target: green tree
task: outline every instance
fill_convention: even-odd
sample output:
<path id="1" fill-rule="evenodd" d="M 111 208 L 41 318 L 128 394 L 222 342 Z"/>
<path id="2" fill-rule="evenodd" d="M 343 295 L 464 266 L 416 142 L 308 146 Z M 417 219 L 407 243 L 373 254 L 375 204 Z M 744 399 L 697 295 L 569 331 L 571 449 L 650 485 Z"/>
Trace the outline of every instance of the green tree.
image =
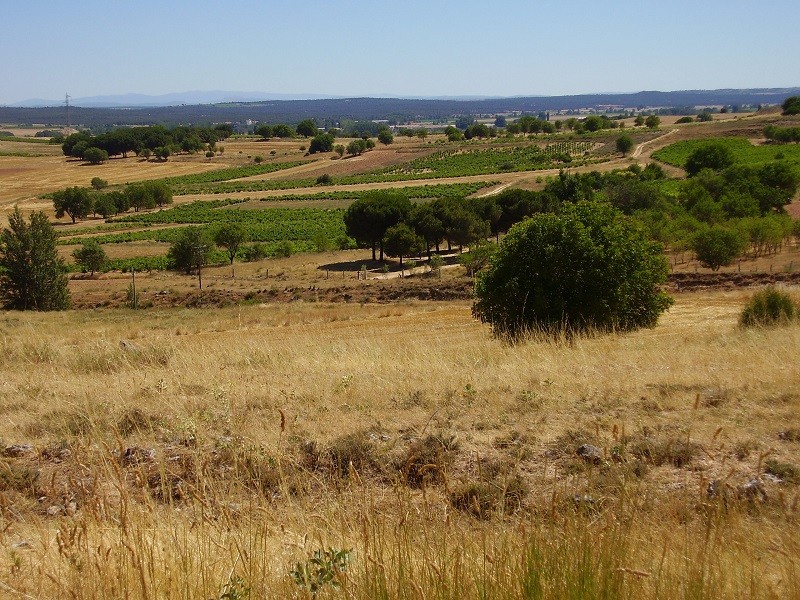
<path id="1" fill-rule="evenodd" d="M 384 128 L 379 131 L 377 138 L 379 142 L 385 145 L 393 144 L 394 137 L 390 129 Z"/>
<path id="2" fill-rule="evenodd" d="M 648 128 L 653 129 L 658 128 L 660 124 L 660 118 L 655 115 L 650 115 L 645 119 L 644 123 Z"/>
<path id="3" fill-rule="evenodd" d="M 689 176 L 694 176 L 704 169 L 711 169 L 717 171 L 722 170 L 732 165 L 734 161 L 732 151 L 726 144 L 718 142 L 709 142 L 697 148 L 688 156 L 684 167 Z"/>
<path id="4" fill-rule="evenodd" d="M 643 126 L 645 123 L 645 119 L 642 115 L 638 115 L 634 120 L 635 127 L 636 126 Z"/>
<path id="5" fill-rule="evenodd" d="M 273 127 L 273 136 L 280 138 L 288 138 L 294 136 L 294 131 L 289 125 L 283 124 L 279 124 L 274 126 Z"/>
<path id="6" fill-rule="evenodd" d="M 65 214 L 69 216 L 74 224 L 79 219 L 83 219 L 92 212 L 92 207 L 91 198 L 87 189 L 75 186 L 54 193 L 53 197 L 53 201 L 55 212 L 57 218 L 62 218 Z"/>
<path id="7" fill-rule="evenodd" d="M 83 154 L 83 159 L 90 163 L 95 165 L 100 164 L 108 160 L 109 156 L 107 151 L 99 148 L 91 147 L 87 148 Z"/>
<path id="8" fill-rule="evenodd" d="M 302 135 L 305 137 L 310 137 L 314 136 L 318 133 L 318 129 L 316 124 L 312 119 L 307 119 L 302 121 L 297 125 L 296 130 L 297 134 Z"/>
<path id="9" fill-rule="evenodd" d="M 625 134 L 618 137 L 616 141 L 616 150 L 624 156 L 633 148 L 633 141 L 631 137 Z"/>
<path id="10" fill-rule="evenodd" d="M 23 218 L 17 206 L 8 218 L 9 226 L 0 232 L 0 298 L 5 308 L 20 310 L 62 310 L 69 307 L 69 294 L 64 264 L 57 251 L 57 235 L 43 212 L 33 212 L 27 224 Z"/>
<path id="11" fill-rule="evenodd" d="M 742 237 L 737 231 L 716 225 L 702 230 L 695 235 L 691 248 L 702 265 L 716 271 L 722 266 L 728 266 L 741 255 L 744 249 L 744 242 Z"/>
<path id="12" fill-rule="evenodd" d="M 800 96 L 793 96 L 788 98 L 783 102 L 782 107 L 783 111 L 783 115 L 795 115 L 800 114 Z"/>
<path id="13" fill-rule="evenodd" d="M 273 130 L 272 126 L 265 124 L 261 124 L 256 127 L 254 131 L 255 134 L 261 136 L 262 139 L 270 139 L 273 135 Z"/>
<path id="14" fill-rule="evenodd" d="M 660 247 L 610 205 L 590 202 L 565 205 L 561 214 L 539 214 L 512 227 L 501 243 L 486 272 L 479 274 L 475 289 L 476 300 L 472 313 L 482 321 L 490 324 L 495 336 L 516 340 L 533 331 L 571 334 L 594 329 L 603 331 L 618 330 L 626 331 L 655 325 L 660 314 L 670 306 L 672 301 L 660 288 L 668 273 L 668 267 Z"/>
<path id="15" fill-rule="evenodd" d="M 399 257 L 401 267 L 403 264 L 403 257 L 419 253 L 423 247 L 423 240 L 409 226 L 404 223 L 399 223 L 387 229 L 383 239 L 383 247 L 387 255 L 393 257 Z"/>
<path id="16" fill-rule="evenodd" d="M 208 263 L 213 244 L 206 230 L 200 227 L 186 227 L 180 234 L 175 242 L 171 245 L 167 256 L 170 267 L 177 270 L 182 270 L 189 275 L 193 270 L 198 270 Z"/>
<path id="17" fill-rule="evenodd" d="M 311 141 L 309 147 L 309 153 L 312 154 L 319 152 L 332 152 L 335 139 L 334 136 L 328 133 L 320 133 L 315 135 Z"/>
<path id="18" fill-rule="evenodd" d="M 104 180 L 99 177 L 92 177 L 90 184 L 93 189 L 98 191 L 103 189 L 108 186 L 108 181 Z"/>
<path id="19" fill-rule="evenodd" d="M 101 270 L 108 260 L 107 254 L 99 243 L 93 238 L 83 242 L 80 248 L 75 249 L 72 254 L 77 264 L 85 271 L 89 271 L 92 276 L 97 271 Z"/>
<path id="20" fill-rule="evenodd" d="M 228 255 L 231 265 L 232 265 L 239 248 L 248 238 L 246 227 L 238 223 L 223 223 L 214 233 L 213 240 L 216 245 L 225 249 Z"/>
<path id="21" fill-rule="evenodd" d="M 104 219 L 117 214 L 118 211 L 116 203 L 114 199 L 114 193 L 99 193 L 94 196 L 93 209 L 96 213 L 101 215 Z"/>
<path id="22" fill-rule="evenodd" d="M 395 192 L 381 190 L 368 193 L 350 205 L 344 215 L 344 220 L 347 235 L 353 238 L 359 243 L 372 248 L 372 260 L 376 260 L 376 248 L 380 247 L 380 261 L 384 258 L 383 238 L 390 227 L 406 220 L 411 210 L 411 204 L 408 198 L 402 194 Z"/>
<path id="23" fill-rule="evenodd" d="M 172 153 L 170 148 L 167 146 L 162 146 L 154 148 L 153 155 L 161 161 L 166 161 Z"/>

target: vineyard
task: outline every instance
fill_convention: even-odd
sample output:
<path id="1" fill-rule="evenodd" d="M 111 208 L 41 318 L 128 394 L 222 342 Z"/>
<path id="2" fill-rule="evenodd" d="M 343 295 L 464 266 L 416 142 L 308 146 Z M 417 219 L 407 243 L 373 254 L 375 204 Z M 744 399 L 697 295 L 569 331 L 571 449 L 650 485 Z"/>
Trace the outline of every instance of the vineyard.
<path id="1" fill-rule="evenodd" d="M 185 191 L 195 189 L 203 184 L 216 183 L 266 174 L 299 166 L 309 161 L 294 161 L 290 162 L 258 164 L 222 169 L 162 179 L 176 194 L 199 193 L 195 191 Z"/>
<path id="2" fill-rule="evenodd" d="M 568 164 L 573 166 L 585 163 L 585 155 L 594 148 L 594 142 L 578 141 L 565 141 L 550 143 L 543 149 L 536 145 L 521 147 L 495 147 L 477 150 L 467 149 L 441 151 L 426 157 L 413 160 L 400 166 L 388 167 L 361 174 L 335 177 L 333 183 L 337 185 L 347 185 L 484 175 L 507 172 L 539 170 L 559 167 Z M 234 178 L 200 180 L 204 175 L 176 178 L 177 186 L 172 189 L 177 194 L 219 194 L 304 188 L 318 186 L 316 178 L 277 181 L 229 181 Z M 218 171 L 205 174 L 209 179 Z M 171 180 L 166 180 L 170 185 L 174 185 Z M 189 180 L 196 176 L 198 180 Z"/>
<path id="3" fill-rule="evenodd" d="M 697 149 L 711 142 L 725 146 L 730 149 L 736 164 L 751 166 L 760 166 L 775 160 L 785 160 L 800 170 L 800 146 L 796 145 L 767 145 L 755 146 L 746 138 L 721 138 L 679 141 L 653 153 L 654 158 L 671 165 L 683 167 L 691 153 Z"/>
<path id="4" fill-rule="evenodd" d="M 201 225 L 212 226 L 228 223 L 237 223 L 245 226 L 250 242 L 277 242 L 286 240 L 292 243 L 296 250 L 307 250 L 313 247 L 312 241 L 321 234 L 332 240 L 344 235 L 343 211 L 335 209 L 287 208 L 272 208 L 267 210 L 224 208 L 242 201 L 200 201 L 157 212 L 136 214 L 123 217 L 118 221 L 146 228 L 155 225 Z M 60 245 L 72 245 L 91 239 L 101 244 L 113 244 L 147 240 L 170 243 L 176 240 L 183 227 L 163 227 L 156 229 L 146 229 L 90 236 L 75 236 L 58 240 Z"/>

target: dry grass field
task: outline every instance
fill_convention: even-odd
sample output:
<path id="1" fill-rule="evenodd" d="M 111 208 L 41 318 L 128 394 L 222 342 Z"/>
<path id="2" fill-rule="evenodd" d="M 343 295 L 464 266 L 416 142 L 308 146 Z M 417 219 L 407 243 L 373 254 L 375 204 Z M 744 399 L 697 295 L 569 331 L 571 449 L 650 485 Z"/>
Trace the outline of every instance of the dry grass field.
<path id="1" fill-rule="evenodd" d="M 233 307 L 219 310 L 81 311 L 58 314 L 2 313 L 2 438 L 5 450 L 0 465 L 0 586 L 10 598 L 219 598 L 248 597 L 435 598 L 798 598 L 798 483 L 800 479 L 800 372 L 792 366 L 800 349 L 800 327 L 741 331 L 736 322 L 746 291 L 681 295 L 657 328 L 632 334 L 578 339 L 569 344 L 543 340 L 510 346 L 491 339 L 487 328 L 472 320 L 468 303 L 402 303 L 389 306 L 303 303 Z M 351 550 L 349 565 L 313 594 L 290 575 L 319 549 Z"/>
<path id="2" fill-rule="evenodd" d="M 503 344 L 471 316 L 470 282 L 453 254 L 440 279 L 419 273 L 404 280 L 372 263 L 368 281 L 357 276 L 370 251 L 352 249 L 204 268 L 202 296 L 195 277 L 159 271 L 136 273 L 141 310 L 124 309 L 130 273 L 72 274 L 69 285 L 76 310 L 45 314 L 0 311 L 0 597 L 35 599 L 190 599 L 237 600 L 261 598 L 433 599 L 490 598 L 549 599 L 800 599 L 800 327 L 740 329 L 737 318 L 752 290 L 732 288 L 679 294 L 656 328 L 629 334 Z M 179 156 L 162 163 L 119 158 L 91 167 L 65 159 L 56 145 L 0 141 L 0 213 L 19 207 L 52 211 L 52 203 L 37 196 L 99 176 L 115 184 L 266 161 L 299 161 L 309 140 L 266 141 L 230 139 L 221 157 Z M 308 157 L 308 164 L 256 177 L 274 179 L 356 174 L 423 156 L 442 147 L 432 135 L 426 141 L 396 137 L 396 143 L 348 160 Z M 668 125 L 633 156 L 579 168 L 605 170 L 648 161 L 652 151 L 676 141 L 715 134 L 758 137 L 768 114 L 695 125 Z M 790 245 L 778 255 L 722 269 L 730 274 L 798 271 L 800 250 Z M 426 184 L 489 180 L 536 189 L 548 170 L 432 180 Z M 105 245 L 111 258 L 164 254 L 168 244 L 148 241 Z M 287 205 L 341 208 L 346 200 L 253 201 L 247 207 Z M 670 256 L 673 272 L 687 277 L 702 269 L 681 255 Z M 57 227 L 62 233 L 104 223 L 94 218 L 71 226 L 63 218 Z M 418 185 L 419 181 L 345 186 L 351 190 Z M 212 196 L 175 197 L 178 204 Z M 269 191 L 224 197 L 271 196 Z M 290 193 L 319 193 L 318 186 Z M 75 246 L 58 247 L 67 258 Z"/>

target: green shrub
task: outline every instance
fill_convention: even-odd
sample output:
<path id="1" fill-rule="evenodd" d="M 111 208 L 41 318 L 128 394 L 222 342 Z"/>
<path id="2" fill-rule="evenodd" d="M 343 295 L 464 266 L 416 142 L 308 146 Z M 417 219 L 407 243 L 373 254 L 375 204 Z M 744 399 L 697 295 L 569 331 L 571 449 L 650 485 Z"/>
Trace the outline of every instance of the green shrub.
<path id="1" fill-rule="evenodd" d="M 784 325 L 796 319 L 800 311 L 800 307 L 790 295 L 772 286 L 768 286 L 754 295 L 745 306 L 740 316 L 740 325 L 746 327 Z"/>
<path id="2" fill-rule="evenodd" d="M 472 313 L 482 321 L 490 324 L 496 336 L 517 340 L 533 330 L 550 334 L 570 334 L 590 330 L 632 330 L 655 325 L 660 314 L 670 306 L 673 300 L 658 287 L 667 279 L 668 267 L 659 245 L 646 237 L 642 230 L 630 223 L 623 214 L 608 204 L 582 202 L 566 205 L 562 214 L 539 214 L 512 227 L 501 243 L 487 270 L 479 275 L 475 287 L 476 300 Z"/>

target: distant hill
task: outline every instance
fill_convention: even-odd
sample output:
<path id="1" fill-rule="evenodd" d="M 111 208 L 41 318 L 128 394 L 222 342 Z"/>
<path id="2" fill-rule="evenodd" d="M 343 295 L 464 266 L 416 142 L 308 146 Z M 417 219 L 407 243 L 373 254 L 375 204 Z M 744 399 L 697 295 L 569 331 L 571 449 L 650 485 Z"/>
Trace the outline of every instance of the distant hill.
<path id="1" fill-rule="evenodd" d="M 539 113 L 545 111 L 596 109 L 612 106 L 631 108 L 715 106 L 755 106 L 761 104 L 781 104 L 786 97 L 800 94 L 800 87 L 793 88 L 700 90 L 663 92 L 652 91 L 624 94 L 591 94 L 587 95 L 462 99 L 344 98 L 270 100 L 264 101 L 236 101 L 207 104 L 182 104 L 167 106 L 93 108 L 72 106 L 70 110 L 71 125 L 94 128 L 149 124 L 171 125 L 253 121 L 279 123 L 294 123 L 307 118 L 316 119 L 320 124 L 344 119 L 363 120 L 392 119 L 400 123 L 420 119 L 445 119 L 460 114 L 483 115 L 511 112 Z M 35 108 L 15 107 L 0 107 L 0 123 L 15 124 L 34 123 L 55 126 L 66 124 L 66 111 L 63 105 Z M 227 92 L 209 92 L 209 94 L 227 94 Z"/>

